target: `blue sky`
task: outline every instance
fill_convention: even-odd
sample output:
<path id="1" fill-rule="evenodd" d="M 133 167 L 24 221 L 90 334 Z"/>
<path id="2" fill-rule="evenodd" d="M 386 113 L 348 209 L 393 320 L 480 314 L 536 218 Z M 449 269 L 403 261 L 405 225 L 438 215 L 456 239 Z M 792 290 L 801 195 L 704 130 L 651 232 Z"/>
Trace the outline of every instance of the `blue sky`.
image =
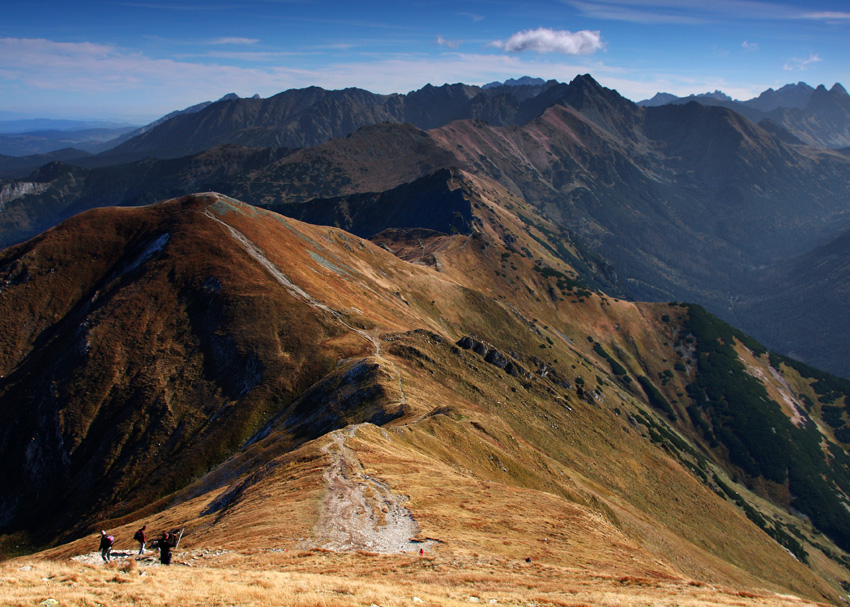
<path id="1" fill-rule="evenodd" d="M 573 0 L 516 2 L 493 0 L 354 2 L 291 0 L 42 0 L 5 0 L 0 9 L 0 118 L 27 117 L 124 119 L 141 124 L 174 110 L 230 93 L 267 97 L 286 89 L 315 85 L 330 89 L 356 86 L 378 93 L 404 93 L 432 84 L 461 82 L 479 84 L 526 75 L 568 82 L 578 74 L 590 73 L 598 82 L 637 102 L 660 91 L 683 95 L 720 89 L 737 99 L 748 99 L 768 88 L 801 81 L 831 87 L 836 81 L 850 87 L 850 6 L 837 0 L 796 0 L 792 2 L 722 0 L 698 3 L 691 0 Z"/>

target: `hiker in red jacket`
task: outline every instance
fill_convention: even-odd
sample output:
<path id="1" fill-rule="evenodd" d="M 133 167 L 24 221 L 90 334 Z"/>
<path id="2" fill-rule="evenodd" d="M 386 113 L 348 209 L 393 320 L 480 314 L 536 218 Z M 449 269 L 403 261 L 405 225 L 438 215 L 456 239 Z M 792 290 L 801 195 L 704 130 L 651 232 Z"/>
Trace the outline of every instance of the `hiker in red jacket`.
<path id="1" fill-rule="evenodd" d="M 109 563 L 110 561 L 110 555 L 115 539 L 113 535 L 107 535 L 105 531 L 101 531 L 100 545 L 100 549 L 102 558 L 104 562 Z"/>
<path id="2" fill-rule="evenodd" d="M 140 545 L 139 556 L 144 555 L 145 551 L 146 541 L 146 525 L 144 525 L 139 529 L 138 529 L 134 535 L 134 540 L 138 541 Z"/>

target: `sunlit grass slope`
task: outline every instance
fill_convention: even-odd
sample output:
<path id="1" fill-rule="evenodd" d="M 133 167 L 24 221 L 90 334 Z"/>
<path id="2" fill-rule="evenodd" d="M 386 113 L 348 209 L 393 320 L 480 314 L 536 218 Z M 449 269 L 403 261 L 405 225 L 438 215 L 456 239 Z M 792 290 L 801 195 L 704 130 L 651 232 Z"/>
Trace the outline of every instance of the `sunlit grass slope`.
<path id="1" fill-rule="evenodd" d="M 433 604 L 469 603 L 470 597 L 507 604 L 796 604 L 797 598 L 836 603 L 848 576 L 842 549 L 792 510 L 793 502 L 781 483 L 747 472 L 731 458 L 717 404 L 691 415 L 696 385 L 714 393 L 701 379 L 705 361 L 728 346 L 743 363 L 731 371 L 764 384 L 767 400 L 787 396 L 781 416 L 793 425 L 802 397 L 814 393 L 810 380 L 761 354 L 738 333 L 713 334 L 692 324 L 702 312 L 687 306 L 622 302 L 586 287 L 572 264 L 582 262 L 580 252 L 554 237 L 549 224 L 497 185 L 481 182 L 471 200 L 478 229 L 471 235 L 385 233 L 374 244 L 334 228 L 311 226 L 211 193 L 139 209 L 95 211 L 4 253 L 0 269 L 15 273 L 0 301 L 26 321 L 4 324 L 3 422 L 33 406 L 40 414 L 18 430 L 40 439 L 56 427 L 65 442 L 40 446 L 64 466 L 30 482 L 27 498 L 62 532 L 82 538 L 4 567 L 2 584 L 22 604 L 54 589 L 80 603 L 155 604 L 171 576 L 179 604 L 208 604 L 217 591 L 222 605 L 242 592 L 241 604 L 410 604 L 414 597 Z M 321 551 L 329 470 L 339 460 L 358 483 L 377 481 L 405 499 L 425 556 Z M 129 550 L 133 532 L 143 521 L 152 529 L 186 528 L 177 560 L 190 567 L 115 570 L 66 561 L 97 547 L 93 531 L 108 527 Z M 74 523 L 55 515 L 42 496 L 51 482 L 76 495 Z M 56 360 L 47 348 L 83 343 L 79 352 Z M 73 276 L 80 254 L 96 261 Z M 52 395 L 31 390 L 34 381 L 54 386 Z"/>

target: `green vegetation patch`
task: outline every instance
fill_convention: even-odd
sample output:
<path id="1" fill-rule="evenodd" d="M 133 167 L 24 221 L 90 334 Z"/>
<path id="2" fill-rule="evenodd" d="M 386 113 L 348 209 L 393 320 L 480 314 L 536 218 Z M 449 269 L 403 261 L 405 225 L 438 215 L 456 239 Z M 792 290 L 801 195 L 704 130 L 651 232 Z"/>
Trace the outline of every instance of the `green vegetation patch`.
<path id="1" fill-rule="evenodd" d="M 773 521 L 773 525 L 768 524 L 764 517 L 741 496 L 727 485 L 715 474 L 713 480 L 726 496 L 734 502 L 745 514 L 749 519 L 779 543 L 795 555 L 797 559 L 804 563 L 809 563 L 808 554 L 797 538 L 786 532 L 783 525 L 777 521 Z M 791 527 L 792 532 L 798 531 Z"/>
<path id="2" fill-rule="evenodd" d="M 676 421 L 678 418 L 671 404 L 647 377 L 641 375 L 636 378 L 646 395 L 650 405 L 664 413 L 671 421 Z"/>
<path id="3" fill-rule="evenodd" d="M 583 285 L 579 282 L 571 278 L 565 274 L 555 269 L 548 266 L 534 266 L 534 270 L 541 274 L 545 278 L 554 277 L 556 280 L 556 284 L 559 290 L 564 291 L 569 291 L 578 288 L 583 289 Z"/>
<path id="4" fill-rule="evenodd" d="M 780 369 L 782 363 L 798 372 L 803 378 L 812 379 L 811 387 L 818 396 L 821 403 L 832 403 L 843 398 L 845 406 L 850 414 L 850 380 L 838 377 L 787 357 L 771 352 L 770 357 L 770 363 L 774 368 Z"/>
<path id="5" fill-rule="evenodd" d="M 596 342 L 593 348 L 594 352 L 598 354 L 602 358 L 606 359 L 609 364 L 614 375 L 619 376 L 627 376 L 627 371 L 623 366 L 606 352 L 600 343 Z"/>
<path id="6" fill-rule="evenodd" d="M 697 371 L 694 382 L 686 388 L 701 416 L 691 415 L 691 419 L 704 417 L 711 426 L 716 440 L 728 450 L 729 460 L 751 477 L 758 477 L 780 484 L 787 483 L 792 497 L 791 506 L 809 517 L 814 524 L 845 550 L 850 549 L 850 519 L 839 494 L 850 494 L 850 459 L 843 450 L 830 444 L 829 460 L 821 447 L 822 437 L 815 423 L 803 413 L 804 424 L 800 427 L 795 426 L 783 412 L 781 406 L 770 398 L 763 384 L 749 374 L 732 347 L 736 339 L 758 354 L 767 352 L 760 344 L 707 313 L 702 307 L 691 305 L 683 327 L 684 334 L 695 337 L 697 352 Z"/>

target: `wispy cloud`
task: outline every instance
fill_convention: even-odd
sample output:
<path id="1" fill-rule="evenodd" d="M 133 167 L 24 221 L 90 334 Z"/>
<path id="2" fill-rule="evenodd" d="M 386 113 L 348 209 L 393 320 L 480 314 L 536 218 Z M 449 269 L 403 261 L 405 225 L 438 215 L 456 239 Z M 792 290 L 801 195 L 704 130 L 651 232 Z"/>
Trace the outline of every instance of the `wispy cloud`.
<path id="1" fill-rule="evenodd" d="M 753 43 L 745 40 L 741 45 L 744 50 L 749 51 L 758 51 L 759 47 L 758 43 Z"/>
<path id="2" fill-rule="evenodd" d="M 445 46 L 453 49 L 457 48 L 461 46 L 463 42 L 460 40 L 449 40 L 438 34 L 436 41 L 437 44 L 441 46 Z"/>
<path id="3" fill-rule="evenodd" d="M 486 18 L 482 15 L 473 13 L 458 13 L 459 16 L 465 17 L 470 19 L 475 22 L 479 22 L 484 20 Z"/>
<path id="4" fill-rule="evenodd" d="M 44 91 L 63 91 L 93 95 L 137 90 L 160 91 L 173 88 L 198 87 L 202 90 L 210 89 L 210 82 L 227 82 L 232 89 L 244 83 L 246 89 L 252 89 L 251 78 L 276 79 L 282 83 L 287 71 L 279 67 L 273 72 L 263 69 L 204 64 L 170 59 L 153 59 L 141 53 L 113 46 L 91 43 L 67 43 L 41 39 L 0 38 L 0 54 L 10 67 L 2 75 L 0 86 L 18 84 Z"/>
<path id="5" fill-rule="evenodd" d="M 277 61 L 284 58 L 308 55 L 310 53 L 296 52 L 251 51 L 216 51 L 203 52 L 195 54 L 183 54 L 175 57 L 180 60 L 195 58 L 223 59 L 241 62 L 268 62 Z"/>
<path id="6" fill-rule="evenodd" d="M 760 0 L 714 0 L 710 2 L 695 3 L 691 0 L 561 0 L 573 7 L 586 17 L 642 24 L 689 24 L 693 25 L 725 21 L 732 19 L 761 20 L 774 20 L 797 19 L 801 17 L 801 11 L 787 4 Z"/>
<path id="7" fill-rule="evenodd" d="M 250 45 L 258 43 L 260 41 L 257 39 L 237 37 L 223 37 L 215 39 L 209 41 L 208 44 L 215 45 Z"/>
<path id="8" fill-rule="evenodd" d="M 835 21 L 846 21 L 850 20 L 850 12 L 824 11 L 816 12 L 804 13 L 800 18 L 812 20 Z"/>
<path id="9" fill-rule="evenodd" d="M 821 57 L 813 52 L 806 58 L 794 58 L 787 62 L 782 68 L 786 71 L 805 71 L 811 65 L 822 61 Z"/>
<path id="10" fill-rule="evenodd" d="M 201 11 L 206 12 L 213 11 L 236 10 L 243 9 L 245 5 L 237 4 L 230 4 L 218 5 L 206 2 L 202 3 L 190 3 L 176 4 L 164 2 L 136 2 L 129 1 L 125 2 L 115 2 L 115 6 L 150 9 L 158 11 L 188 11 L 192 12 Z"/>
<path id="11" fill-rule="evenodd" d="M 677 3 L 654 2 L 637 5 L 631 2 L 597 2 L 567 1 L 566 3 L 577 9 L 582 15 L 596 19 L 620 21 L 642 24 L 694 24 L 703 23 L 705 19 L 701 16 L 683 12 Z"/>
<path id="12" fill-rule="evenodd" d="M 576 32 L 572 32 L 565 30 L 555 30 L 547 28 L 539 28 L 535 30 L 527 30 L 516 33 L 505 41 L 494 41 L 492 45 L 510 52 L 535 51 L 541 53 L 557 52 L 572 55 L 588 55 L 604 48 L 599 31 L 584 30 Z"/>

